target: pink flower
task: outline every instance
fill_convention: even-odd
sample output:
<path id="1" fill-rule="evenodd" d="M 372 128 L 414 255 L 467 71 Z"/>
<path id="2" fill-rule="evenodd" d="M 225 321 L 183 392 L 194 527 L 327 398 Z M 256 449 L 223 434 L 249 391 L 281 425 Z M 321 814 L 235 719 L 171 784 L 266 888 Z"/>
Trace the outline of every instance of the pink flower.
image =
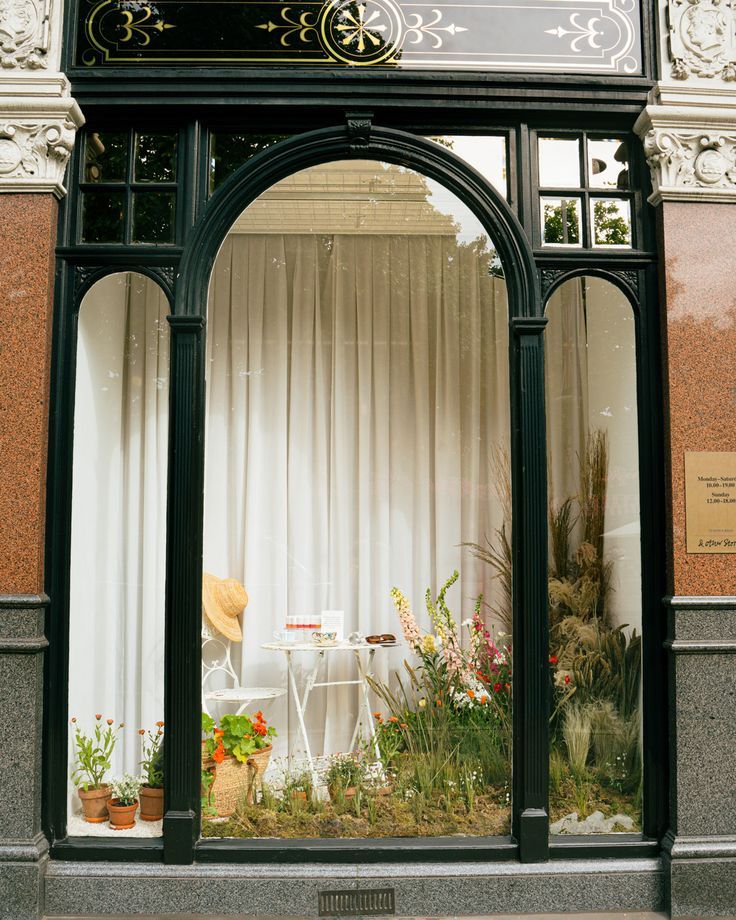
<path id="1" fill-rule="evenodd" d="M 391 596 L 395 606 L 405 640 L 411 649 L 418 652 L 421 642 L 421 634 L 417 623 L 408 601 L 398 588 L 391 589 Z"/>

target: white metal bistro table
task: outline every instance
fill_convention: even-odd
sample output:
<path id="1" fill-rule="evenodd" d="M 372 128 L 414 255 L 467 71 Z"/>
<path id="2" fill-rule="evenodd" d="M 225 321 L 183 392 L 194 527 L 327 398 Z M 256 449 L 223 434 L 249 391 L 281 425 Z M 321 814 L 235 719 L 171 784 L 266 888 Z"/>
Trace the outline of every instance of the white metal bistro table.
<path id="1" fill-rule="evenodd" d="M 354 750 L 364 718 L 377 761 L 381 762 L 380 753 L 370 707 L 368 679 L 373 676 L 373 664 L 376 651 L 395 647 L 401 643 L 393 643 L 389 646 L 365 643 L 355 644 L 344 642 L 333 645 L 322 645 L 311 642 L 274 642 L 264 644 L 261 648 L 283 653 L 286 659 L 289 687 L 296 711 L 299 731 L 304 745 L 309 770 L 314 786 L 318 787 L 318 780 L 305 723 L 305 713 L 313 688 L 356 685 L 360 687 L 358 713 L 350 744 L 350 750 Z M 321 666 L 325 661 L 326 654 L 353 652 L 358 679 L 317 681 Z M 303 690 L 300 694 L 294 667 L 294 653 L 317 653 L 316 661 L 307 675 Z M 365 662 L 360 654 L 366 650 L 368 654 Z M 291 744 L 289 743 L 289 763 L 291 763 Z"/>

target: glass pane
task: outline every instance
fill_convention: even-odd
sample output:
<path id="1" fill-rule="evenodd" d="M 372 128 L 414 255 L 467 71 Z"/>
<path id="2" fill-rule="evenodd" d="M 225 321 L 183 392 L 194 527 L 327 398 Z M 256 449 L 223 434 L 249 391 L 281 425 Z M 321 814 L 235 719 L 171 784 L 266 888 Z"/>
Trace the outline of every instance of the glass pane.
<path id="1" fill-rule="evenodd" d="M 622 199 L 591 199 L 591 214 L 593 229 L 593 242 L 595 246 L 631 246 L 631 232 L 630 201 Z"/>
<path id="2" fill-rule="evenodd" d="M 243 212 L 223 244 L 214 266 L 208 303 L 203 662 L 204 686 L 203 835 L 213 836 L 318 838 L 505 834 L 509 832 L 511 748 L 511 618 L 508 325 L 506 286 L 494 245 L 471 212 L 445 188 L 411 170 L 357 159 L 313 167 L 277 183 Z M 255 751 L 255 774 L 240 763 Z"/>
<path id="3" fill-rule="evenodd" d="M 172 182 L 176 180 L 176 162 L 177 134 L 138 134 L 136 138 L 135 171 L 135 182 Z"/>
<path id="4" fill-rule="evenodd" d="M 499 136 L 486 136 L 452 135 L 430 138 L 458 155 L 485 177 L 504 198 L 508 197 L 507 160 L 506 153 L 506 138 Z"/>
<path id="5" fill-rule="evenodd" d="M 124 182 L 127 178 L 128 144 L 128 132 L 122 132 L 116 133 L 108 132 L 90 133 L 86 134 L 85 153 L 85 172 L 84 181 L 89 183 L 106 182 Z"/>
<path id="6" fill-rule="evenodd" d="M 620 138 L 606 139 L 598 139 L 588 138 L 588 180 L 590 187 L 615 189 L 624 190 L 629 188 L 628 153 L 626 141 Z"/>
<path id="7" fill-rule="evenodd" d="M 82 193 L 83 226 L 82 233 L 82 241 L 90 243 L 118 243 L 123 241 L 125 199 L 125 192 L 94 191 Z"/>
<path id="8" fill-rule="evenodd" d="M 581 246 L 581 201 L 577 198 L 568 199 L 542 198 L 542 226 L 543 244 L 550 245 Z"/>
<path id="9" fill-rule="evenodd" d="M 254 135 L 231 133 L 213 133 L 211 138 L 210 155 L 210 194 L 214 191 L 224 180 L 251 157 L 262 150 L 286 138 L 288 135 Z"/>
<path id="10" fill-rule="evenodd" d="M 174 227 L 175 193 L 146 191 L 134 193 L 133 200 L 133 242 L 160 243 L 174 243 Z"/>
<path id="11" fill-rule="evenodd" d="M 580 159 L 580 138 L 539 138 L 538 143 L 539 175 L 539 185 L 543 188 L 581 188 Z"/>
<path id="12" fill-rule="evenodd" d="M 549 577 L 550 677 L 553 689 L 550 765 L 551 834 L 590 834 L 639 831 L 641 827 L 641 735 L 640 694 L 642 618 L 635 326 L 632 308 L 620 290 L 602 279 L 588 278 L 567 281 L 550 298 L 545 336 L 545 363 L 550 512 L 550 573 Z"/>
<path id="13" fill-rule="evenodd" d="M 161 819 L 163 764 L 160 749 L 163 727 L 164 683 L 164 612 L 169 362 L 168 301 L 154 281 L 134 273 L 120 273 L 97 282 L 86 295 L 80 308 L 75 393 L 70 590 L 69 693 L 68 835 L 159 837 L 162 831 Z M 108 785 L 126 777 L 143 777 L 147 786 L 138 790 L 136 782 L 113 786 L 113 794 L 140 804 L 126 812 L 110 812 L 133 826 L 116 832 L 107 818 Z M 97 762 L 82 750 L 84 737 L 108 764 Z"/>

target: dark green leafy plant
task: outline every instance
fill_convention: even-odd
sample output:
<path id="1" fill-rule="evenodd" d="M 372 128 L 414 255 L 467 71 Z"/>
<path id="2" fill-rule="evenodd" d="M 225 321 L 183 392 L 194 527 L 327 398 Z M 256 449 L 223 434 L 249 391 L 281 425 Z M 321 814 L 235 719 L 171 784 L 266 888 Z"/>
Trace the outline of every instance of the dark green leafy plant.
<path id="1" fill-rule="evenodd" d="M 115 727 L 113 719 L 108 719 L 106 729 L 102 725 L 102 714 L 96 714 L 94 730 L 89 734 L 84 733 L 78 725 L 76 717 L 70 719 L 74 726 L 75 756 L 75 764 L 72 774 L 73 783 L 86 791 L 97 789 L 104 785 L 105 777 L 110 769 L 112 756 L 119 732 L 123 727 L 123 722 Z"/>

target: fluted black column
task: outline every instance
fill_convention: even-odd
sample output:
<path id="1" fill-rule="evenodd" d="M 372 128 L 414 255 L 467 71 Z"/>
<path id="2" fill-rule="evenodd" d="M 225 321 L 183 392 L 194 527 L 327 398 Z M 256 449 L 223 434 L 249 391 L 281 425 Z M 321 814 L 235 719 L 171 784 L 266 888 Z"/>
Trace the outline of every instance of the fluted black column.
<path id="1" fill-rule="evenodd" d="M 517 317 L 512 320 L 512 392 L 514 575 L 513 699 L 514 721 L 513 754 L 513 832 L 519 843 L 521 862 L 536 862 L 548 860 L 548 795 L 549 719 L 547 573 L 547 501 L 543 331 L 547 319 L 543 317 Z"/>
<path id="2" fill-rule="evenodd" d="M 183 864 L 192 862 L 197 831 L 200 775 L 199 730 L 200 696 L 201 568 L 202 548 L 203 454 L 202 448 L 204 391 L 202 360 L 204 319 L 198 316 L 170 316 L 169 321 L 172 329 L 169 464 L 169 492 L 167 516 L 167 568 L 166 613 L 165 778 L 164 859 L 166 863 Z"/>

